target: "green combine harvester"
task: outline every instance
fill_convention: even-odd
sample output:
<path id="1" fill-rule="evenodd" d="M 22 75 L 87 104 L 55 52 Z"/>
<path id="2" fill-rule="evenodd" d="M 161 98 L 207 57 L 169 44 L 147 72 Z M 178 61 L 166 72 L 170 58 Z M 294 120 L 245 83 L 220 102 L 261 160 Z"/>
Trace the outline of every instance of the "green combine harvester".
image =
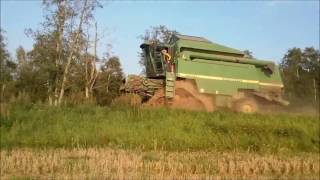
<path id="1" fill-rule="evenodd" d="M 213 111 L 219 108 L 227 108 L 238 112 L 253 113 L 258 111 L 268 105 L 281 105 L 285 106 L 289 104 L 283 97 L 283 85 L 278 68 L 274 62 L 249 58 L 241 51 L 214 43 L 204 38 L 191 36 L 179 35 L 173 35 L 169 44 L 150 42 L 145 42 L 140 46 L 144 53 L 146 77 L 134 75 L 129 75 L 124 81 L 120 89 L 123 92 L 133 94 L 141 99 L 141 102 L 151 106 L 164 106 L 187 109 Z"/>

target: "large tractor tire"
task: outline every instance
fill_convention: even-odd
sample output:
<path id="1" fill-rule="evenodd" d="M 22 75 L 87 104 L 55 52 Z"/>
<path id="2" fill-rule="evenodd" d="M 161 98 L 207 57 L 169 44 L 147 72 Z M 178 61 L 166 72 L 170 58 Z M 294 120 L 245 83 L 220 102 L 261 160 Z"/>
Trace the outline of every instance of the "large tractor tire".
<path id="1" fill-rule="evenodd" d="M 147 105 L 145 106 L 155 107 L 159 107 L 164 106 L 166 102 L 165 101 L 164 88 L 159 88 L 161 89 L 156 90 L 153 96 L 145 103 Z"/>
<path id="2" fill-rule="evenodd" d="M 214 106 L 212 96 L 207 95 L 199 93 L 197 89 L 195 84 L 193 82 L 189 81 L 180 80 L 175 82 L 175 95 L 173 99 L 166 101 L 164 93 L 164 88 L 159 89 L 155 92 L 154 96 L 150 98 L 150 100 L 146 103 L 150 106 L 154 107 L 163 106 L 167 106 L 171 108 L 194 110 L 201 111 L 202 110 L 210 112 L 214 111 Z"/>
<path id="3" fill-rule="evenodd" d="M 241 99 L 240 99 L 235 102 L 234 101 L 233 109 L 237 112 L 239 112 L 243 113 L 248 114 L 256 113 L 258 110 L 258 106 L 257 101 L 253 98 L 249 97 L 245 97 Z"/>

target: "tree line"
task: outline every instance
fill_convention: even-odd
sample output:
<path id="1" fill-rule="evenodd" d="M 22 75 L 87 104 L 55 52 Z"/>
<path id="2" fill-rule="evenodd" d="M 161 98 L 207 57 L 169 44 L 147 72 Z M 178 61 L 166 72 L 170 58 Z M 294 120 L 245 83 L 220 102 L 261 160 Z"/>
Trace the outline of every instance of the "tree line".
<path id="1" fill-rule="evenodd" d="M 26 34 L 34 39 L 34 43 L 32 49 L 26 52 L 22 46 L 17 48 L 15 58 L 11 57 L 6 48 L 5 32 L 1 29 L 0 39 L 1 43 L 0 49 L 1 53 L 1 100 L 6 102 L 18 98 L 24 98 L 31 102 L 47 102 L 51 105 L 57 106 L 63 103 L 70 103 L 75 104 L 94 101 L 102 105 L 110 104 L 113 98 L 119 95 L 118 91 L 123 75 L 119 58 L 115 56 L 111 56 L 107 51 L 103 57 L 98 57 L 97 52 L 97 47 L 98 43 L 101 38 L 97 29 L 98 25 L 94 18 L 93 14 L 96 8 L 102 8 L 101 4 L 96 0 L 71 1 L 59 0 L 43 0 L 43 7 L 45 11 L 45 21 L 41 23 L 41 28 L 36 30 L 30 29 L 26 30 Z"/>
<path id="2" fill-rule="evenodd" d="M 119 58 L 117 56 L 113 56 L 107 51 L 103 57 L 98 57 L 97 52 L 97 47 L 102 35 L 98 33 L 98 24 L 94 18 L 94 11 L 98 8 L 103 8 L 98 0 L 67 1 L 65 0 L 43 0 L 43 7 L 46 13 L 40 29 L 34 30 L 30 29 L 26 30 L 26 34 L 34 39 L 34 43 L 32 49 L 26 52 L 22 46 L 17 48 L 15 58 L 8 53 L 6 45 L 5 32 L 1 28 L 0 35 L 0 47 L 1 65 L 0 70 L 1 75 L 0 84 L 1 88 L 0 101 L 3 102 L 22 100 L 29 102 L 42 102 L 55 106 L 65 103 L 70 104 L 80 104 L 89 102 L 96 103 L 100 105 L 109 105 L 119 94 L 118 90 L 124 77 Z M 320 55 L 319 50 L 312 47 L 307 47 L 303 49 L 294 47 L 288 50 L 281 60 L 279 66 L 284 85 L 285 97 L 293 104 L 306 104 L 319 105 L 320 69 Z M 163 25 L 159 25 L 146 30 L 144 34 L 138 37 L 143 41 L 148 40 L 156 42 L 168 43 L 172 35 L 179 32 L 169 29 Z M 143 53 L 139 52 L 140 57 L 139 64 L 142 66 L 142 75 L 145 67 Z M 245 50 L 246 57 L 255 58 L 250 50 Z"/>
<path id="3" fill-rule="evenodd" d="M 309 105 L 313 105 L 319 108 L 319 99 L 320 77 L 320 55 L 319 50 L 312 47 L 307 47 L 303 49 L 295 47 L 290 49 L 289 49 L 282 59 L 280 63 L 280 67 L 282 78 L 284 83 L 284 87 L 286 97 L 290 100 L 292 104 L 301 105 L 307 104 Z"/>

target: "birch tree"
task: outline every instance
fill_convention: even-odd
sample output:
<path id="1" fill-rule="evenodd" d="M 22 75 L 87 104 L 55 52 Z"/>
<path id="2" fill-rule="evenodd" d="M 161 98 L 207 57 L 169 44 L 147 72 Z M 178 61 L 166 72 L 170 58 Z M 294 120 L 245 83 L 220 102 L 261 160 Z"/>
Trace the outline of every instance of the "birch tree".
<path id="1" fill-rule="evenodd" d="M 72 61 L 80 57 L 77 55 L 81 54 L 85 38 L 83 30 L 84 26 L 89 25 L 93 18 L 93 13 L 96 7 L 101 7 L 97 0 L 79 0 L 75 1 L 59 0 L 55 0 L 53 1 L 44 1 L 44 3 L 47 7 L 54 6 L 57 10 L 53 14 L 54 18 L 54 31 L 56 35 L 55 64 L 56 69 L 54 88 L 54 104 L 57 105 L 61 104 L 65 93 L 66 85 L 68 81 L 69 72 L 72 65 Z M 67 48 L 67 54 L 65 58 L 62 58 L 63 47 Z M 58 69 L 62 69 L 62 73 L 59 73 Z M 94 75 L 94 69 L 93 72 Z"/>
<path id="2" fill-rule="evenodd" d="M 99 38 L 98 40 L 97 22 L 95 24 L 95 31 L 94 46 L 94 53 L 92 58 L 89 58 L 91 57 L 85 59 L 85 81 L 86 79 L 85 86 L 85 98 L 87 99 L 91 96 L 93 91 L 93 87 L 99 74 L 99 73 L 96 68 L 97 54 L 97 45 Z M 87 40 L 86 54 L 88 54 L 87 50 L 89 46 L 89 36 L 88 36 Z"/>

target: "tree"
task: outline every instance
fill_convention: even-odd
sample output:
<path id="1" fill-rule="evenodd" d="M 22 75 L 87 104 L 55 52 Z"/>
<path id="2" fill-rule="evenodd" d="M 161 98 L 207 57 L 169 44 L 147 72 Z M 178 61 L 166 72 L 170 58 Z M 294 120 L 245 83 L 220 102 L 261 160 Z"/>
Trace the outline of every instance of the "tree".
<path id="1" fill-rule="evenodd" d="M 99 74 L 97 70 L 96 70 L 97 52 L 98 35 L 97 28 L 97 21 L 95 24 L 95 32 L 94 49 L 94 53 L 93 57 L 87 56 L 83 56 L 88 58 L 85 58 L 85 82 L 85 98 L 88 99 L 90 95 L 91 95 L 93 91 L 93 87 L 97 78 Z M 89 45 L 89 43 L 88 44 L 87 42 L 86 50 L 86 54 L 88 54 L 87 50 Z M 88 42 L 89 42 L 89 35 L 88 37 Z"/>
<path id="2" fill-rule="evenodd" d="M 1 91 L 0 98 L 0 102 L 8 100 L 9 92 L 10 91 L 6 91 L 9 84 L 13 81 L 15 69 L 16 69 L 16 63 L 13 62 L 6 48 L 5 38 L 3 34 L 4 32 L 4 30 L 0 29 L 0 86 L 1 88 L 0 93 Z"/>
<path id="3" fill-rule="evenodd" d="M 70 17 L 73 12 L 72 10 L 67 8 L 65 3 L 67 2 L 63 1 L 56 1 L 56 5 L 58 8 L 57 12 L 53 14 L 55 30 L 54 31 L 56 48 L 55 49 L 55 63 L 54 82 L 54 105 L 56 106 L 58 103 L 58 90 L 59 78 L 60 74 L 58 70 L 61 63 L 61 56 L 63 43 L 63 39 L 66 21 Z M 52 99 L 51 95 L 53 87 L 49 85 L 49 103 L 52 104 Z M 46 4 L 48 8 L 49 6 L 49 2 L 44 1 L 46 2 L 43 3 Z"/>
<path id="4" fill-rule="evenodd" d="M 139 38 L 145 41 L 152 41 L 160 43 L 169 43 L 170 40 L 173 34 L 177 34 L 178 33 L 177 31 L 168 29 L 167 27 L 163 25 L 158 25 L 160 26 L 151 26 L 150 29 L 146 30 L 144 35 L 140 35 Z"/>
<path id="5" fill-rule="evenodd" d="M 108 104 L 119 94 L 118 90 L 120 86 L 123 74 L 118 57 L 108 57 L 101 60 L 106 62 L 99 72 L 96 68 L 97 63 L 100 59 L 97 55 L 97 45 L 101 37 L 98 37 L 97 24 L 94 20 L 93 12 L 98 7 L 102 7 L 97 0 L 77 0 L 73 1 L 61 0 L 44 0 L 43 4 L 46 15 L 41 29 L 34 31 L 30 29 L 26 31 L 34 40 L 33 48 L 28 53 L 20 45 L 16 51 L 16 58 L 19 63 L 17 72 L 14 64 L 7 52 L 1 30 L 1 88 L 1 97 L 9 82 L 13 82 L 14 87 L 20 92 L 26 93 L 33 102 L 38 101 L 48 101 L 50 105 L 58 105 L 63 102 L 70 101 L 81 93 L 81 102 L 86 99 L 97 98 L 101 104 Z M 95 32 L 92 39 L 90 39 L 90 29 L 95 26 Z M 105 97 L 100 96 L 105 95 Z"/>
<path id="6" fill-rule="evenodd" d="M 95 8 L 99 5 L 97 1 L 93 0 L 89 1 L 90 0 L 84 0 L 82 8 L 78 17 L 79 23 L 77 27 L 74 31 L 71 31 L 69 42 L 68 41 L 70 51 L 68 55 L 66 64 L 64 68 L 62 79 L 59 96 L 58 100 L 58 104 L 61 104 L 64 95 L 65 87 L 67 81 L 69 70 L 71 63 L 72 60 L 77 52 L 79 52 L 81 44 L 81 37 L 84 23 L 88 23 L 92 18 L 92 14 Z M 73 18 L 77 17 L 76 15 L 71 17 Z M 73 29 L 72 24 L 71 25 L 71 29 Z"/>
<path id="7" fill-rule="evenodd" d="M 20 91 L 26 93 L 30 96 L 32 101 L 45 101 L 51 93 L 53 86 L 57 69 L 56 68 L 54 63 L 55 51 L 55 43 L 53 34 L 46 34 L 34 33 L 35 42 L 32 49 L 32 50 L 25 54 L 28 61 L 26 61 L 22 64 L 19 65 L 19 69 L 17 77 L 16 86 Z M 21 50 L 18 52 L 22 52 Z"/>
<path id="8" fill-rule="evenodd" d="M 319 50 L 317 50 L 312 47 L 308 47 L 303 50 L 299 48 L 295 48 L 289 49 L 282 60 L 280 64 L 280 68 L 282 72 L 285 88 L 286 94 L 290 100 L 294 103 L 305 101 L 303 102 L 308 103 L 319 104 L 319 87 L 320 79 L 319 81 L 320 65 L 320 55 Z"/>
<path id="9" fill-rule="evenodd" d="M 71 23 L 71 16 L 74 14 L 72 6 L 70 2 L 63 0 L 43 0 L 43 6 L 46 13 L 44 22 L 42 22 L 42 29 L 40 32 L 39 30 L 35 32 L 30 29 L 28 31 L 28 35 L 30 35 L 34 38 L 35 42 L 32 50 L 28 54 L 30 61 L 24 68 L 27 69 L 31 67 L 31 72 L 36 74 L 40 73 L 40 78 L 37 78 L 39 84 L 45 84 L 46 88 L 45 92 L 47 96 L 49 103 L 50 104 L 58 105 L 59 90 L 62 76 L 63 68 L 65 65 L 65 60 L 67 56 L 69 50 L 67 46 L 67 40 L 68 36 L 66 32 L 67 27 L 67 22 Z M 22 72 L 21 79 L 28 75 Z M 28 84 L 22 83 L 24 86 Z M 30 89 L 31 87 L 27 88 Z"/>
<path id="10" fill-rule="evenodd" d="M 113 99 L 119 95 L 119 89 L 122 82 L 123 77 L 124 77 L 120 62 L 118 57 L 113 56 L 106 60 L 104 65 L 102 66 L 101 67 L 101 71 L 99 76 L 98 77 L 94 88 L 96 97 L 98 104 L 103 105 L 107 105 L 111 103 Z"/>
<path id="11" fill-rule="evenodd" d="M 253 53 L 252 52 L 248 50 L 244 50 L 243 52 L 244 52 L 246 58 L 249 58 L 254 59 Z"/>
<path id="12" fill-rule="evenodd" d="M 24 64 L 26 61 L 26 57 L 27 59 L 26 54 L 26 53 L 23 47 L 21 46 L 19 46 L 16 51 L 16 57 L 19 64 L 20 65 Z"/>
<path id="13" fill-rule="evenodd" d="M 43 27 L 41 31 L 31 32 L 36 42 L 28 56 L 28 59 L 30 56 L 30 65 L 34 73 L 38 73 L 44 70 L 44 73 L 39 80 L 43 85 L 43 81 L 46 81 L 46 92 L 50 104 L 58 105 L 62 103 L 66 90 L 71 93 L 70 88 L 77 89 L 82 89 L 83 92 L 87 86 L 83 79 L 86 72 L 83 67 L 87 66 L 88 63 L 82 63 L 89 60 L 82 57 L 93 57 L 85 50 L 86 46 L 89 42 L 88 36 L 83 29 L 91 27 L 91 23 L 93 20 L 93 13 L 96 7 L 102 7 L 97 0 L 78 0 L 74 1 L 60 0 L 44 0 L 43 3 L 46 13 L 45 20 L 42 24 Z M 96 54 L 95 57 L 91 62 L 91 67 L 95 66 Z M 93 84 L 93 80 L 90 80 L 89 87 Z M 75 86 L 83 86 L 80 88 Z M 90 72 L 90 74 L 96 75 L 95 74 Z M 94 69 L 92 72 L 96 72 Z"/>
<path id="14" fill-rule="evenodd" d="M 163 25 L 158 25 L 160 26 L 151 26 L 150 29 L 146 30 L 144 34 L 145 35 L 140 35 L 139 38 L 144 41 L 151 41 L 155 43 L 169 43 L 170 40 L 173 34 L 178 34 L 178 32 L 177 31 L 168 29 L 167 27 Z M 139 63 L 142 68 L 143 68 L 142 71 L 143 75 L 145 72 L 145 60 L 143 56 L 143 52 L 141 52 L 139 53 L 140 57 Z"/>

